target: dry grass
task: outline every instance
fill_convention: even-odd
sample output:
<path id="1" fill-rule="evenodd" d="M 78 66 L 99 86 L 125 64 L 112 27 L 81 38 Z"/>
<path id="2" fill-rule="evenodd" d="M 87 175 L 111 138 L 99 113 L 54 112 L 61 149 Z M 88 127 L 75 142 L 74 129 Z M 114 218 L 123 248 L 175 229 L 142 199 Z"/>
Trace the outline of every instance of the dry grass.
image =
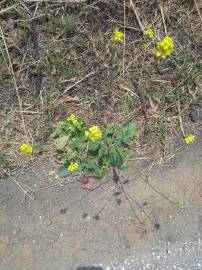
<path id="1" fill-rule="evenodd" d="M 202 45 L 201 28 L 201 17 L 200 13 L 202 6 L 199 2 L 178 0 L 158 1 L 153 0 L 136 2 L 131 0 L 117 1 L 99 1 L 82 1 L 76 4 L 71 1 L 26 1 L 1 1 L 0 6 L 0 16 L 2 32 L 0 42 L 1 53 L 0 58 L 0 103 L 1 107 L 0 118 L 0 163 L 3 168 L 22 165 L 23 161 L 18 153 L 19 144 L 26 141 L 35 145 L 43 145 L 48 143 L 49 136 L 57 123 L 73 112 L 83 117 L 89 122 L 104 125 L 115 120 L 121 124 L 132 120 L 139 123 L 140 130 L 138 139 L 134 146 L 141 152 L 149 147 L 159 146 L 163 154 L 170 149 L 170 138 L 177 136 L 181 138 L 190 131 L 189 116 L 191 111 L 201 107 L 202 95 L 200 74 L 202 69 L 201 56 Z M 166 33 L 174 38 L 176 48 L 175 53 L 171 58 L 159 62 L 154 58 L 152 50 L 157 40 L 165 37 Z M 117 47 L 112 44 L 111 35 L 116 28 L 126 33 L 125 42 Z M 150 25 L 156 32 L 155 38 L 145 47 L 146 40 L 142 32 Z"/>

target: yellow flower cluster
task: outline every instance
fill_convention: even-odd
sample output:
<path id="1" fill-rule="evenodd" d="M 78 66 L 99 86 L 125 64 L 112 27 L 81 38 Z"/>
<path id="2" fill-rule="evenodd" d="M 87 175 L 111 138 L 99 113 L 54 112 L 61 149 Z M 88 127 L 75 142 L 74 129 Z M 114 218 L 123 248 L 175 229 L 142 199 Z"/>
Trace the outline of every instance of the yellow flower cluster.
<path id="1" fill-rule="evenodd" d="M 89 129 L 89 130 L 85 132 L 86 135 L 90 140 L 95 141 L 100 140 L 102 137 L 102 132 L 98 126 L 94 126 L 90 128 Z"/>
<path id="2" fill-rule="evenodd" d="M 152 39 L 153 38 L 155 34 L 153 30 L 150 28 L 149 28 L 145 31 L 145 35 L 150 39 Z"/>
<path id="3" fill-rule="evenodd" d="M 76 125 L 78 121 L 77 120 L 77 116 L 73 114 L 72 114 L 66 119 L 71 122 L 75 125 Z"/>
<path id="4" fill-rule="evenodd" d="M 26 144 L 22 144 L 20 147 L 20 152 L 25 155 L 29 155 L 33 153 L 33 149 L 30 145 Z"/>
<path id="5" fill-rule="evenodd" d="M 184 138 L 185 143 L 189 144 L 194 142 L 196 140 L 196 136 L 192 134 L 190 134 L 190 135 Z"/>
<path id="6" fill-rule="evenodd" d="M 71 162 L 69 166 L 68 167 L 68 172 L 69 170 L 72 174 L 73 173 L 78 169 L 79 165 L 77 162 Z"/>
<path id="7" fill-rule="evenodd" d="M 174 49 L 174 43 L 172 38 L 168 36 L 166 37 L 161 41 L 157 43 L 157 46 L 158 50 L 156 52 L 156 57 L 165 58 L 168 56 L 169 56 L 173 53 Z"/>
<path id="8" fill-rule="evenodd" d="M 114 43 L 121 43 L 124 39 L 124 33 L 119 31 L 115 31 L 113 34 L 112 39 Z"/>

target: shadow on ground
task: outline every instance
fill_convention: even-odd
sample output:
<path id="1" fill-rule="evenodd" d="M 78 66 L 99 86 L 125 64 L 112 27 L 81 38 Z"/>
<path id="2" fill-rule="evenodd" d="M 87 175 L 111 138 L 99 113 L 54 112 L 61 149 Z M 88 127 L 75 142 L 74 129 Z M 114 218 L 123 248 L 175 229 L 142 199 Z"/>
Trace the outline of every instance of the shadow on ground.
<path id="1" fill-rule="evenodd" d="M 0 255 L 1 259 L 0 270 L 53 270 L 57 269 L 64 270 L 102 270 L 120 270 L 153 269 L 157 270 L 172 269 L 185 270 L 202 269 L 202 249 L 201 245 L 202 223 L 202 143 L 198 141 L 195 145 L 187 147 L 168 163 L 160 166 L 154 166 L 150 173 L 150 180 L 154 186 L 173 199 L 185 199 L 185 206 L 181 209 L 174 207 L 152 190 L 142 179 L 133 164 L 131 170 L 125 174 L 125 179 L 133 177 L 129 183 L 125 185 L 126 193 L 131 200 L 135 213 L 130 206 L 124 194 L 120 194 L 120 204 L 118 204 L 114 194 L 112 182 L 104 185 L 95 191 L 89 192 L 80 189 L 77 182 L 71 184 L 67 181 L 62 182 L 52 173 L 54 169 L 50 162 L 43 162 L 39 161 L 27 170 L 19 171 L 16 177 L 18 182 L 35 190 L 35 200 L 31 201 L 25 198 L 21 192 L 10 179 L 0 180 Z"/>

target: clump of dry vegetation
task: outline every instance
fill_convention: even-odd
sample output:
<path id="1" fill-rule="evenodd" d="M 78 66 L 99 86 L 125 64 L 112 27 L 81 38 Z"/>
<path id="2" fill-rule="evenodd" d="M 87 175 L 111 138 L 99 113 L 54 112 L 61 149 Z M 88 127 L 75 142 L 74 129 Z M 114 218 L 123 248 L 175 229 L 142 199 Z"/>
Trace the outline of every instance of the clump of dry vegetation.
<path id="1" fill-rule="evenodd" d="M 0 18 L 1 22 L 0 31 L 0 103 L 1 107 L 0 116 L 0 165 L 2 169 L 13 168 L 22 164 L 18 153 L 19 145 L 24 142 L 41 146 L 46 144 L 55 124 L 72 113 L 79 115 L 89 123 L 98 123 L 104 127 L 111 122 L 117 122 L 123 125 L 133 120 L 139 124 L 139 134 L 134 146 L 140 152 L 149 147 L 158 146 L 163 155 L 170 149 L 170 139 L 174 136 L 181 138 L 186 135 L 190 124 L 190 113 L 194 123 L 190 129 L 196 128 L 200 123 L 200 119 L 193 116 L 200 110 L 202 102 L 201 72 L 202 68 L 201 55 L 202 47 L 201 26 L 202 18 L 200 13 L 202 6 L 197 0 L 139 1 L 130 0 L 106 1 L 99 0 L 65 1 L 14 1 L 10 0 L 0 2 Z M 161 40 L 166 36 L 171 36 L 175 44 L 175 52 L 171 57 L 160 60 L 155 58 L 154 51 L 157 41 Z M 125 35 L 124 42 L 116 46 L 112 43 L 112 35 L 115 30 L 122 31 Z M 153 29 L 155 34 L 152 39 L 148 40 L 144 33 L 149 27 Z"/>

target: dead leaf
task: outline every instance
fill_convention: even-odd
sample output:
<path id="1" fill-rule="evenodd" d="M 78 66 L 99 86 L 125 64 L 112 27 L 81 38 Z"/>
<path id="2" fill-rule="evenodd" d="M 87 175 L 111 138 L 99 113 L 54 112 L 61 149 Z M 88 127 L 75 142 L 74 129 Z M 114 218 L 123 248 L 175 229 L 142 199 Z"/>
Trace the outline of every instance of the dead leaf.
<path id="1" fill-rule="evenodd" d="M 94 190 L 96 187 L 94 183 L 90 180 L 90 177 L 87 177 L 80 185 L 81 188 L 83 189 Z"/>
<path id="2" fill-rule="evenodd" d="M 64 102 L 79 102 L 79 98 L 77 96 L 73 97 L 69 96 L 64 96 L 63 99 Z"/>

